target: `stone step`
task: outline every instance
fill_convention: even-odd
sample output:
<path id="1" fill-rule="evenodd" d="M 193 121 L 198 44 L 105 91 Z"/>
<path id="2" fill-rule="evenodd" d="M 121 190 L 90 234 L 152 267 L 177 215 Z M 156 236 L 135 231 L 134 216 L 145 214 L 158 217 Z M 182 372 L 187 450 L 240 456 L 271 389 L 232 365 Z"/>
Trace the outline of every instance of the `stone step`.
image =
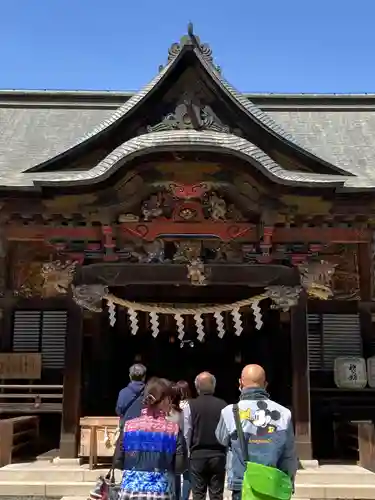
<path id="1" fill-rule="evenodd" d="M 16 482 L 10 481 L 0 481 L 0 497 L 14 497 L 18 496 L 31 497 L 81 497 L 86 499 L 90 491 L 95 484 L 91 482 L 66 482 L 20 481 Z M 375 498 L 375 485 L 367 484 L 359 484 L 353 485 L 332 483 L 323 485 L 315 484 L 300 484 L 296 485 L 295 499 L 315 499 L 319 500 L 326 499 L 345 499 L 352 500 L 357 499 L 366 500 Z M 226 500 L 230 500 L 230 495 L 225 495 Z"/>
<path id="2" fill-rule="evenodd" d="M 14 464 L 0 468 L 0 481 L 11 482 L 38 482 L 43 478 L 48 478 L 48 482 L 65 482 L 69 483 L 88 482 L 95 482 L 100 475 L 105 475 L 109 469 L 103 469 L 89 470 L 86 466 L 77 467 L 46 464 L 44 466 L 42 462 L 31 464 Z M 315 470 L 302 470 L 297 472 L 296 484 L 320 484 L 324 485 L 333 483 L 337 484 L 350 485 L 362 484 L 375 485 L 375 474 L 364 469 L 354 467 L 343 471 L 337 468 L 331 469 L 323 467 Z M 116 470 L 116 478 L 119 482 L 121 476 L 121 472 Z"/>
<path id="3" fill-rule="evenodd" d="M 7 497 L 14 496 L 37 497 L 56 497 L 60 498 L 64 496 L 82 496 L 87 500 L 88 494 L 96 483 L 90 482 L 68 482 L 64 481 L 60 482 L 33 481 L 0 481 L 0 499 L 3 495 Z"/>
<path id="4" fill-rule="evenodd" d="M 325 485 L 333 483 L 338 484 L 352 485 L 361 484 L 375 485 L 375 474 L 364 469 L 343 471 L 332 471 L 321 469 L 316 470 L 302 470 L 298 471 L 296 479 L 296 484 L 320 484 Z"/>
<path id="5" fill-rule="evenodd" d="M 62 500 L 87 500 L 87 497 L 79 496 L 65 496 L 60 499 Z M 226 496 L 224 500 L 227 500 L 227 498 L 230 500 L 231 497 L 230 494 Z M 293 500 L 303 500 L 295 497 L 294 498 L 293 496 Z M 207 495 L 207 500 L 209 500 L 209 498 Z M 303 499 L 306 500 L 308 499 Z"/>
<path id="6" fill-rule="evenodd" d="M 83 482 L 95 482 L 99 476 L 106 473 L 108 471 L 81 469 L 83 468 L 78 468 L 52 467 L 52 466 L 44 468 L 10 468 L 6 467 L 0 469 L 0 481 L 14 481 L 12 482 L 20 481 L 25 482 L 29 481 L 33 482 L 37 482 L 41 480 L 41 478 L 48 478 L 48 481 L 53 482 L 66 482 L 70 483 Z"/>

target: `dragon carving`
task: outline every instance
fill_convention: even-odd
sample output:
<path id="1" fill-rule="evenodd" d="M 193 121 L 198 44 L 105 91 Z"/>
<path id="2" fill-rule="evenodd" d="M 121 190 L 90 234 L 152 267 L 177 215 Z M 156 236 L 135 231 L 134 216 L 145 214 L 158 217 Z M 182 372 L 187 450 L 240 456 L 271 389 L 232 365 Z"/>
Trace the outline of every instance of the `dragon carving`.
<path id="1" fill-rule="evenodd" d="M 43 281 L 43 296 L 49 297 L 61 294 L 66 294 L 73 280 L 75 269 L 77 262 L 68 261 L 64 263 L 60 261 L 51 261 L 42 265 L 41 274 Z"/>

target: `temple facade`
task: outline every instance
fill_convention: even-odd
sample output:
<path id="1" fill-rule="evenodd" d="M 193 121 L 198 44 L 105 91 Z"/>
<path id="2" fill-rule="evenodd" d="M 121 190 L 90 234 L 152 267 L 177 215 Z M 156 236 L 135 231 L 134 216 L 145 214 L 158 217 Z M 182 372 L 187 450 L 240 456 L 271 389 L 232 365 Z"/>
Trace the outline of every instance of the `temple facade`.
<path id="1" fill-rule="evenodd" d="M 238 397 L 238 375 L 244 363 L 257 362 L 265 366 L 272 396 L 293 410 L 299 458 L 344 458 L 350 453 L 341 438 L 352 421 L 373 419 L 375 386 L 373 316 L 373 230 L 375 215 L 375 96 L 241 94 L 228 83 L 214 60 L 210 47 L 200 41 L 189 25 L 188 34 L 170 47 L 166 63 L 141 92 L 0 91 L 0 178 L 1 234 L 0 415 L 38 414 L 47 424 L 54 419 L 59 427 L 58 444 L 61 458 L 77 457 L 81 416 L 113 416 L 117 391 L 127 383 L 128 367 L 136 360 L 145 362 L 150 374 L 192 381 L 199 370 L 211 370 L 218 379 L 218 392 L 231 403 Z"/>

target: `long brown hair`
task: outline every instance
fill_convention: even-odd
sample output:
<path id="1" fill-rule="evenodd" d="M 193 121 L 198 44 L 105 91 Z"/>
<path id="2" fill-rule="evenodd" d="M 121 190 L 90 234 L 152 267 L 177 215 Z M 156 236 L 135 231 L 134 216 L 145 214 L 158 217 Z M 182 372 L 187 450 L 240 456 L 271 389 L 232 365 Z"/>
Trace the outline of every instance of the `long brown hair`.
<path id="1" fill-rule="evenodd" d="M 172 386 L 172 399 L 171 401 L 172 409 L 176 411 L 177 412 L 181 412 L 182 410 L 180 405 L 181 401 L 185 400 L 190 398 L 190 392 L 189 385 L 186 381 L 180 380 Z"/>
<path id="2" fill-rule="evenodd" d="M 156 410 L 161 403 L 167 398 L 173 398 L 173 393 L 170 382 L 164 379 L 154 377 L 150 379 L 146 385 L 144 395 L 144 399 L 143 401 L 144 405 L 147 409 Z"/>
<path id="3" fill-rule="evenodd" d="M 191 399 L 191 394 L 190 387 L 188 382 L 184 380 L 180 380 L 175 384 L 176 390 L 180 393 L 181 401 Z"/>

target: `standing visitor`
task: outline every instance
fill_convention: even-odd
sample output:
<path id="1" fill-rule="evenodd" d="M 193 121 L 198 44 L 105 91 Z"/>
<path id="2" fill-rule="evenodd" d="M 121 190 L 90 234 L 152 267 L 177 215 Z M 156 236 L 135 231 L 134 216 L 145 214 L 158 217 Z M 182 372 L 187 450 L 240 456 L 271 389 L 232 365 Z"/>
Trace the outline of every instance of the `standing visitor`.
<path id="1" fill-rule="evenodd" d="M 155 378 L 147 384 L 145 391 L 144 406 L 140 417 L 125 422 L 120 454 L 116 459 L 122 465 L 123 473 L 119 495 L 119 500 L 143 500 L 147 498 L 154 500 L 171 500 L 175 498 L 175 475 L 183 473 L 187 465 L 186 445 L 181 431 L 178 424 L 167 419 L 171 404 L 171 384 L 164 380 Z"/>
<path id="2" fill-rule="evenodd" d="M 130 367 L 129 374 L 130 381 L 128 385 L 120 391 L 116 406 L 116 413 L 120 418 L 120 427 L 121 429 L 126 421 L 140 416 L 141 412 L 145 386 L 146 372 L 146 368 L 143 364 L 137 363 Z"/>
<path id="3" fill-rule="evenodd" d="M 169 419 L 178 423 L 183 433 L 184 419 L 183 409 L 186 407 L 191 396 L 189 385 L 186 381 L 180 379 L 173 387 L 174 397 L 173 395 L 171 409 Z M 188 500 L 190 495 L 191 488 L 190 475 L 189 470 L 186 470 L 183 474 L 176 477 L 176 500 Z"/>
<path id="4" fill-rule="evenodd" d="M 290 410 L 271 400 L 266 390 L 267 384 L 264 369 L 258 365 L 248 365 L 243 368 L 240 380 L 240 402 L 235 405 L 229 405 L 222 410 L 220 420 L 216 432 L 217 439 L 223 445 L 229 448 L 227 465 L 228 487 L 232 492 L 232 500 L 240 500 L 243 481 L 247 463 L 260 465 L 254 467 L 257 478 L 257 493 L 260 497 L 266 495 L 271 498 L 269 491 L 272 487 L 270 477 L 277 475 L 277 469 L 283 473 L 292 487 L 297 468 L 297 461 L 293 429 Z M 266 480 L 262 482 L 259 478 L 264 473 Z M 272 489 L 277 492 L 277 487 Z"/>
<path id="5" fill-rule="evenodd" d="M 215 377 L 206 371 L 196 376 L 195 385 L 198 395 L 196 399 L 190 400 L 184 409 L 184 433 L 190 455 L 190 468 L 191 486 L 193 494 L 193 500 L 205 500 L 208 488 L 210 500 L 222 500 L 224 491 L 226 448 L 217 441 L 215 434 L 222 410 L 227 405 L 224 401 L 214 396 L 216 381 Z"/>

